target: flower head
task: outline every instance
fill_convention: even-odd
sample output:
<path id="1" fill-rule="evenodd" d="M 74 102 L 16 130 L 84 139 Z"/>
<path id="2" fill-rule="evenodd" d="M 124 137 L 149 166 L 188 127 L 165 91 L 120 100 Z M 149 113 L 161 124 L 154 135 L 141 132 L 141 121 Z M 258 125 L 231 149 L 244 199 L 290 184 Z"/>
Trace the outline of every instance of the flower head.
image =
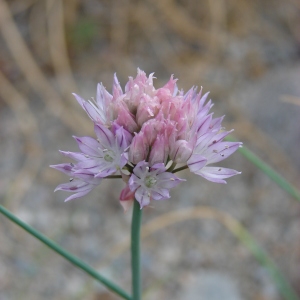
<path id="1" fill-rule="evenodd" d="M 130 77 L 123 92 L 116 75 L 114 75 L 112 94 L 107 91 L 102 84 L 98 84 L 96 100 L 87 101 L 74 93 L 76 99 L 94 123 L 94 129 L 97 139 L 90 137 L 74 137 L 77 142 L 81 152 L 61 152 L 66 156 L 76 161 L 75 163 L 51 166 L 67 174 L 73 178 L 69 183 L 59 185 L 56 190 L 63 190 L 76 192 L 66 200 L 83 196 L 99 184 L 103 178 L 116 177 L 122 178 L 126 185 L 121 193 L 120 200 L 125 210 L 134 198 L 140 203 L 141 208 L 148 205 L 153 200 L 160 200 L 170 198 L 169 190 L 183 181 L 173 174 L 179 170 L 187 168 L 192 172 L 210 181 L 218 183 L 226 183 L 225 179 L 240 173 L 234 170 L 212 165 L 227 158 L 242 145 L 238 142 L 227 142 L 223 139 L 232 131 L 224 131 L 221 125 L 223 118 L 214 118 L 210 111 L 213 105 L 211 100 L 207 101 L 208 93 L 202 95 L 202 89 L 197 93 L 197 88 L 193 87 L 186 93 L 177 89 L 177 80 L 172 77 L 163 87 L 156 89 L 153 84 L 153 73 L 147 77 L 144 71 L 138 69 L 136 78 Z M 178 164 L 180 169 L 175 169 Z"/>

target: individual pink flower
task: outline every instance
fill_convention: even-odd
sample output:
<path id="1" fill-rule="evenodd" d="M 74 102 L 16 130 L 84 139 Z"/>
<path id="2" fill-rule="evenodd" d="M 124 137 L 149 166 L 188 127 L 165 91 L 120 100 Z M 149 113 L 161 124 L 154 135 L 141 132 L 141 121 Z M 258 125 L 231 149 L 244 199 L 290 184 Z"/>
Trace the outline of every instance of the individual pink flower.
<path id="1" fill-rule="evenodd" d="M 104 126 L 99 124 L 94 127 L 98 140 L 91 137 L 73 137 L 75 138 L 82 153 L 74 152 L 67 152 L 61 151 L 62 154 L 76 161 L 76 163 L 63 164 L 50 166 L 56 169 L 67 174 L 72 178 L 69 183 L 59 185 L 55 191 L 60 190 L 75 192 L 75 194 L 66 199 L 66 201 L 84 196 L 99 184 L 103 178 L 113 174 L 122 169 L 126 164 L 128 160 L 128 155 L 126 151 L 133 137 L 122 127 L 115 124 L 112 128 L 113 132 Z"/>
<path id="2" fill-rule="evenodd" d="M 191 156 L 187 162 L 189 169 L 194 173 L 201 176 L 210 181 L 218 183 L 226 183 L 225 179 L 236 175 L 241 173 L 231 169 L 221 167 L 209 166 L 207 165 L 214 163 L 220 162 L 228 157 L 233 153 L 240 147 L 241 147 L 242 143 L 238 142 L 228 142 L 223 140 L 230 132 L 224 132 L 221 133 L 209 132 L 203 135 L 199 138 Z"/>
<path id="3" fill-rule="evenodd" d="M 158 97 L 152 97 L 148 95 L 143 95 L 138 106 L 137 107 L 136 117 L 137 123 L 141 128 L 145 122 L 155 117 L 158 113 L 161 105 Z"/>
<path id="4" fill-rule="evenodd" d="M 153 73 L 149 75 L 149 77 L 146 76 L 145 72 L 139 69 L 137 71 L 138 74 L 134 80 L 133 77 L 129 77 L 129 80 L 125 87 L 124 100 L 124 101 L 127 105 L 129 109 L 134 115 L 137 113 L 138 107 L 141 103 L 141 99 L 146 98 L 148 99 L 146 100 L 152 102 L 152 98 L 155 98 L 156 91 L 153 85 Z"/>
<path id="5" fill-rule="evenodd" d="M 80 149 L 85 155 L 86 159 L 78 162 L 77 167 L 80 169 L 87 170 L 92 173 L 97 177 L 103 178 L 113 174 L 117 171 L 122 169 L 126 164 L 128 160 L 128 155 L 126 151 L 131 141 L 130 137 L 122 127 L 118 127 L 114 135 L 109 129 L 102 125 L 95 125 L 94 128 L 96 135 L 98 139 L 96 140 L 90 137 L 75 137 L 76 140 Z"/>
<path id="6" fill-rule="evenodd" d="M 66 198 L 64 202 L 74 199 L 82 197 L 87 194 L 101 183 L 102 179 L 100 178 L 95 178 L 93 174 L 87 171 L 80 171 L 72 162 L 68 164 L 64 164 L 54 165 L 49 166 L 64 173 L 71 177 L 69 182 L 58 185 L 55 190 L 56 191 L 60 190 L 74 193 L 74 194 Z"/>
<path id="7" fill-rule="evenodd" d="M 149 168 L 149 163 L 142 161 L 136 165 L 130 178 L 128 183 L 130 190 L 135 192 L 135 198 L 140 204 L 141 209 L 145 206 L 149 205 L 151 200 L 162 200 L 170 198 L 169 189 L 175 187 L 181 182 L 186 180 L 179 178 L 172 173 L 166 171 L 165 165 L 162 163 L 156 164 Z"/>

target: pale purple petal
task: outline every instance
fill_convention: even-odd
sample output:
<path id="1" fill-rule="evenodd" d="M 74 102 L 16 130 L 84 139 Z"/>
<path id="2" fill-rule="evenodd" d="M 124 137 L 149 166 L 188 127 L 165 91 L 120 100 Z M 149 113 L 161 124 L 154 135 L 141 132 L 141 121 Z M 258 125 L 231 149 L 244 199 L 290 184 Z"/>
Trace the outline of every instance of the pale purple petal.
<path id="1" fill-rule="evenodd" d="M 181 182 L 186 181 L 185 179 L 181 179 L 176 176 L 175 174 L 167 172 L 163 172 L 155 177 L 159 180 L 158 181 L 156 186 L 162 188 L 168 189 L 172 188 L 176 186 Z"/>
<path id="2" fill-rule="evenodd" d="M 210 126 L 212 118 L 212 114 L 208 115 L 199 122 L 199 124 L 198 124 L 196 132 L 197 136 L 200 136 L 207 132 Z"/>
<path id="3" fill-rule="evenodd" d="M 64 201 L 65 202 L 75 199 L 80 198 L 88 194 L 94 187 L 91 186 L 89 190 L 88 188 L 88 190 L 76 193 L 66 198 Z"/>
<path id="4" fill-rule="evenodd" d="M 79 192 L 84 191 L 88 189 L 89 189 L 90 185 L 84 181 L 75 179 L 76 180 L 69 181 L 71 182 L 61 184 L 56 187 L 55 191 L 61 190 L 71 192 Z"/>
<path id="5" fill-rule="evenodd" d="M 134 174 L 132 174 L 128 182 L 129 187 L 131 191 L 134 191 L 140 186 L 139 179 L 141 179 Z M 135 171 L 137 174 L 136 170 Z"/>
<path id="6" fill-rule="evenodd" d="M 130 144 L 132 140 L 132 135 L 126 130 L 122 127 L 121 127 L 117 129 L 115 133 L 116 137 L 116 142 L 118 147 L 123 150 L 127 148 Z"/>
<path id="7" fill-rule="evenodd" d="M 82 197 L 86 195 L 87 194 L 99 184 L 100 184 L 101 180 L 97 179 L 92 179 L 93 183 L 86 182 L 80 179 L 74 179 L 67 183 L 60 184 L 55 190 L 56 191 L 61 190 L 63 191 L 75 193 L 67 198 L 66 200 L 65 198 L 65 202 L 73 199 Z"/>
<path id="8" fill-rule="evenodd" d="M 206 101 L 209 94 L 209 92 L 208 92 L 202 96 L 200 102 L 200 107 L 204 107 L 203 106 Z"/>
<path id="9" fill-rule="evenodd" d="M 194 153 L 198 153 L 199 154 L 203 152 L 211 143 L 212 139 L 213 141 L 216 134 L 212 132 L 208 132 L 199 137 L 197 139 L 196 145 L 194 149 Z"/>
<path id="10" fill-rule="evenodd" d="M 136 190 L 135 195 L 136 200 L 140 203 L 141 210 L 144 206 L 145 206 L 149 205 L 150 201 L 150 193 L 146 190 L 141 187 L 140 187 Z"/>
<path id="11" fill-rule="evenodd" d="M 95 177 L 94 178 L 94 173 L 89 171 L 90 170 L 75 170 L 77 171 L 73 172 L 73 176 L 74 176 L 88 182 L 93 182 Z"/>
<path id="12" fill-rule="evenodd" d="M 106 119 L 105 116 L 104 112 L 99 109 L 95 104 L 90 101 L 88 102 L 84 102 L 83 104 L 83 108 L 91 119 L 96 123 L 99 124 L 105 124 Z"/>
<path id="13" fill-rule="evenodd" d="M 157 163 L 152 166 L 151 167 L 151 171 L 155 171 L 155 174 L 159 174 L 165 172 L 166 170 L 165 164 L 163 163 Z"/>
<path id="14" fill-rule="evenodd" d="M 235 170 L 226 168 L 218 167 L 203 167 L 197 174 L 205 178 L 210 181 L 220 183 L 226 183 L 225 179 L 241 173 Z"/>
<path id="15" fill-rule="evenodd" d="M 170 197 L 169 190 L 165 188 L 156 188 L 155 190 L 151 192 L 151 198 L 154 200 L 162 200 L 169 199 Z"/>
<path id="16" fill-rule="evenodd" d="M 50 167 L 55 169 L 66 174 L 70 176 L 73 176 L 73 167 L 75 166 L 69 163 L 63 163 L 65 164 L 51 165 L 50 166 Z"/>
<path id="17" fill-rule="evenodd" d="M 115 138 L 113 134 L 108 128 L 103 125 L 102 125 L 99 124 L 94 126 L 94 130 L 97 136 L 99 142 L 104 148 L 109 148 L 113 147 L 115 140 Z M 98 145 L 99 148 L 99 143 Z"/>
<path id="18" fill-rule="evenodd" d="M 207 149 L 203 155 L 207 157 L 208 161 L 208 163 L 215 163 L 223 160 L 230 156 L 232 154 L 240 147 L 241 143 L 237 142 L 221 142 L 214 144 Z"/>
<path id="19" fill-rule="evenodd" d="M 78 169 L 91 169 L 97 167 L 101 164 L 101 161 L 99 160 L 91 159 L 87 159 L 83 161 L 77 163 L 76 165 Z"/>
<path id="20" fill-rule="evenodd" d="M 94 139 L 90 137 L 79 137 L 73 136 L 75 140 L 76 140 L 81 151 L 86 154 L 93 156 L 97 156 L 98 155 L 98 151 L 99 143 Z"/>
<path id="21" fill-rule="evenodd" d="M 112 100 L 113 96 L 109 93 L 107 91 L 102 84 L 100 84 L 97 85 L 97 92 L 96 99 L 98 107 L 105 112 L 106 112 L 106 107 Z"/>
<path id="22" fill-rule="evenodd" d="M 134 170 L 134 174 L 140 178 L 143 178 L 144 177 L 146 172 L 148 172 L 149 168 L 148 165 L 149 164 L 144 161 L 139 162 L 135 167 Z"/>
<path id="23" fill-rule="evenodd" d="M 108 168 L 100 171 L 98 171 L 100 172 L 96 174 L 95 177 L 96 178 L 104 178 L 108 176 L 113 175 L 117 170 L 113 168 Z"/>
<path id="24" fill-rule="evenodd" d="M 73 94 L 78 102 L 92 120 L 97 123 L 105 123 L 105 116 L 103 111 L 95 106 L 92 102 L 84 100 L 83 98 L 78 95 L 74 93 Z"/>
<path id="25" fill-rule="evenodd" d="M 75 98 L 78 102 L 82 108 L 84 108 L 83 105 L 86 101 L 87 100 L 85 100 L 81 97 L 78 95 L 74 93 L 73 94 Z"/>
<path id="26" fill-rule="evenodd" d="M 221 142 L 226 136 L 230 134 L 233 130 L 229 130 L 231 131 L 226 131 L 218 133 L 219 134 L 214 135 L 213 139 L 208 143 L 208 146 L 212 146 L 210 145 L 215 144 Z"/>
<path id="27" fill-rule="evenodd" d="M 88 158 L 89 156 L 87 154 L 76 152 L 71 152 L 63 151 L 59 150 L 59 152 L 65 156 L 75 160 L 78 161 L 82 161 Z"/>
<path id="28" fill-rule="evenodd" d="M 205 166 L 207 162 L 207 159 L 203 156 L 199 154 L 193 154 L 187 162 L 187 164 L 191 172 L 197 172 Z"/>
<path id="29" fill-rule="evenodd" d="M 117 136 L 117 131 L 121 128 L 122 128 L 122 132 L 121 130 L 122 135 L 124 135 L 125 140 L 127 144 L 127 148 L 129 146 L 132 141 L 133 137 L 133 135 L 128 131 L 124 128 L 115 122 L 113 122 L 111 128 L 112 132 Z"/>
<path id="30" fill-rule="evenodd" d="M 210 125 L 210 129 L 219 131 L 221 128 L 221 124 L 225 116 L 224 116 L 217 118 L 213 119 Z"/>

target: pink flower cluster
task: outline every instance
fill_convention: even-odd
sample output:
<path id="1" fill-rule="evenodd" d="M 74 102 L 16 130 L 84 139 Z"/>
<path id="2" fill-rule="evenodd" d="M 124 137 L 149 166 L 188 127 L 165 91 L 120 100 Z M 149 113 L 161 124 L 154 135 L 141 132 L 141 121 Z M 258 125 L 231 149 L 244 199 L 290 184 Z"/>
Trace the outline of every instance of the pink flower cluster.
<path id="1" fill-rule="evenodd" d="M 210 110 L 213 106 L 211 100 L 207 101 L 208 93 L 202 96 L 202 88 L 199 93 L 196 88 L 192 88 L 186 93 L 178 90 L 175 79 L 171 76 L 170 80 L 161 88 L 155 89 L 153 85 L 153 73 L 148 76 L 139 69 L 136 78 L 129 77 L 124 93 L 115 75 L 114 80 L 112 95 L 106 91 L 102 84 L 98 84 L 96 100 L 87 101 L 74 93 L 76 99 L 94 123 L 94 129 L 97 139 L 90 137 L 74 137 L 77 142 L 81 152 L 60 152 L 77 162 L 50 166 L 71 176 L 70 182 L 58 186 L 55 190 L 62 190 L 74 193 L 66 201 L 86 195 L 101 182 L 103 178 L 111 178 L 120 177 L 125 181 L 126 187 L 122 190 L 120 198 L 121 203 L 125 209 L 135 198 L 140 204 L 141 208 L 148 205 L 151 200 L 161 200 L 170 198 L 169 190 L 179 184 L 183 180 L 173 174 L 178 171 L 187 168 L 192 172 L 210 181 L 220 183 L 226 183 L 225 179 L 240 173 L 234 170 L 210 165 L 224 160 L 241 146 L 241 142 L 228 142 L 223 139 L 232 131 L 224 131 L 221 125 L 223 118 L 214 118 Z"/>

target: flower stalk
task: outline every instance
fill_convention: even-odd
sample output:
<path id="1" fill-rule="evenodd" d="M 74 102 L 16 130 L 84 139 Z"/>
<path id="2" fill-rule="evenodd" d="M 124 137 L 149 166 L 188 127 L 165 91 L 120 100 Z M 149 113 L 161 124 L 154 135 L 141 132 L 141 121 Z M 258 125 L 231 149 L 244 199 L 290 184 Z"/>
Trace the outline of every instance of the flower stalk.
<path id="1" fill-rule="evenodd" d="M 141 283 L 140 260 L 140 234 L 142 215 L 142 210 L 138 201 L 134 200 L 133 209 L 131 229 L 131 255 L 132 277 L 132 300 L 141 300 Z"/>
<path id="2" fill-rule="evenodd" d="M 56 243 L 52 240 L 48 238 L 37 230 L 32 227 L 18 218 L 12 213 L 4 207 L 0 205 L 0 213 L 1 213 L 13 222 L 22 228 L 30 234 L 39 240 L 51 249 L 60 255 L 71 263 L 75 266 L 81 269 L 95 279 L 105 285 L 108 289 L 112 291 L 124 299 L 131 300 L 132 298 L 125 291 L 115 284 L 101 275 L 97 271 L 77 257 L 72 254 L 61 247 Z"/>

